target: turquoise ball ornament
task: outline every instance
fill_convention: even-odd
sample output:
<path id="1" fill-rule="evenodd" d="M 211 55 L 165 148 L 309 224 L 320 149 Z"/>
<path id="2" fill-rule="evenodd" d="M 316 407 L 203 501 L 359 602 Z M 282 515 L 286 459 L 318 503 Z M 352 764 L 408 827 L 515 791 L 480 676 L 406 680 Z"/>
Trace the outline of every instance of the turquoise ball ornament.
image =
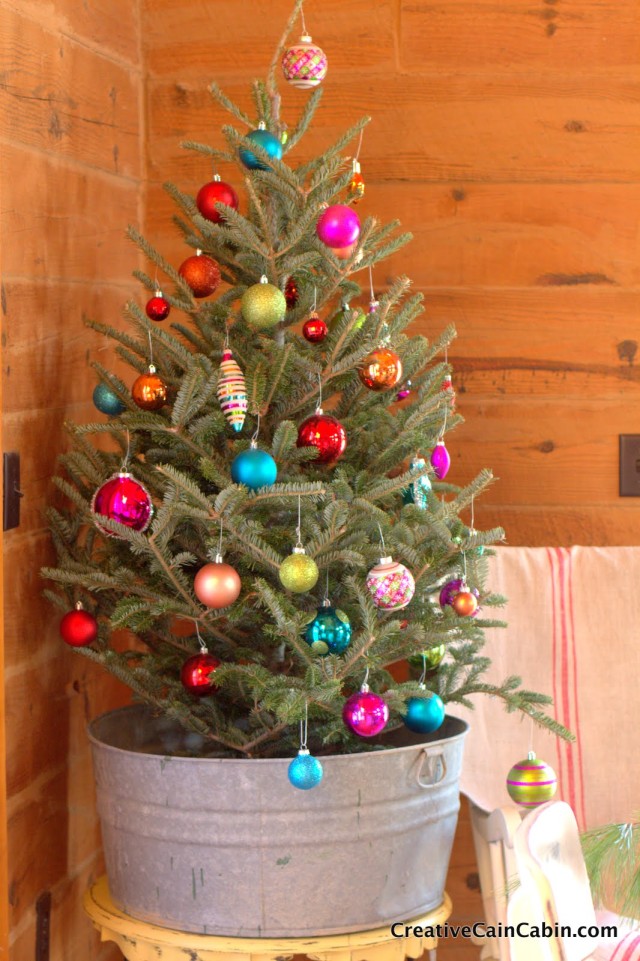
<path id="1" fill-rule="evenodd" d="M 437 730 L 443 723 L 445 716 L 445 708 L 442 700 L 437 694 L 433 693 L 429 696 L 423 697 L 411 697 L 406 704 L 406 713 L 403 717 L 404 725 L 414 733 L 430 733 Z"/>
<path id="2" fill-rule="evenodd" d="M 107 384 L 101 382 L 96 385 L 92 397 L 95 406 L 100 412 L 112 416 L 116 416 L 122 413 L 126 408 L 116 394 Z"/>
<path id="3" fill-rule="evenodd" d="M 277 476 L 277 466 L 275 460 L 267 451 L 259 450 L 253 442 L 250 448 L 238 454 L 234 459 L 231 466 L 231 476 L 234 483 L 242 484 L 253 490 L 273 485 Z"/>
<path id="4" fill-rule="evenodd" d="M 306 628 L 304 636 L 313 653 L 322 656 L 342 654 L 350 645 L 352 629 L 348 618 L 343 612 L 333 608 L 329 603 L 325 603 L 318 611 L 316 615 Z"/>
<path id="5" fill-rule="evenodd" d="M 252 141 L 260 147 L 272 158 L 277 160 L 281 159 L 283 150 L 281 141 L 273 134 L 267 131 L 262 124 L 259 128 L 247 134 L 247 139 Z M 252 170 L 264 170 L 269 169 L 269 166 L 257 157 L 250 149 L 242 147 L 239 153 L 240 159 L 244 166 Z"/>
<path id="6" fill-rule="evenodd" d="M 322 781 L 323 775 L 323 767 L 319 760 L 311 755 L 307 749 L 301 748 L 296 758 L 291 761 L 288 768 L 288 777 L 291 784 L 296 788 L 302 790 L 308 790 L 314 788 Z"/>
<path id="7" fill-rule="evenodd" d="M 428 495 L 432 490 L 432 484 L 428 475 L 424 474 L 402 491 L 403 504 L 413 504 L 421 510 L 426 510 L 428 503 Z M 410 470 L 427 468 L 426 461 L 422 458 L 414 458 L 410 463 Z"/>

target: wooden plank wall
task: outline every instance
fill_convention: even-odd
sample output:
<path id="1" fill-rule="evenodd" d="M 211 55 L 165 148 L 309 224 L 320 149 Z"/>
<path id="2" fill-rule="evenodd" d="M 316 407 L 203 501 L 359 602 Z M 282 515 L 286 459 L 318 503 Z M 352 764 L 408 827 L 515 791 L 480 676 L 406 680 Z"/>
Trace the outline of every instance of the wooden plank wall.
<path id="1" fill-rule="evenodd" d="M 51 961 L 90 961 L 116 956 L 112 947 L 101 947 L 82 909 L 82 895 L 91 877 L 103 871 L 85 722 L 124 696 L 60 642 L 57 617 L 40 595 L 39 567 L 52 560 L 43 511 L 52 494 L 51 476 L 64 443 L 63 420 L 88 420 L 97 413 L 90 402 L 95 378 L 88 361 L 107 358 L 102 341 L 83 327 L 83 314 L 115 323 L 132 286 L 130 272 L 137 258 L 123 234 L 128 222 L 140 223 L 142 206 L 143 115 L 138 6 L 128 0 L 55 0 L 47 5 L 26 0 L 0 1 L 0 37 L 3 67 L 0 83 L 0 144 L 2 151 L 2 369 L 4 389 L 4 449 L 21 453 L 23 498 L 21 527 L 5 534 L 5 620 L 6 748 L 10 932 L 11 961 L 31 961 L 35 956 L 35 902 L 42 893 L 51 892 Z"/>

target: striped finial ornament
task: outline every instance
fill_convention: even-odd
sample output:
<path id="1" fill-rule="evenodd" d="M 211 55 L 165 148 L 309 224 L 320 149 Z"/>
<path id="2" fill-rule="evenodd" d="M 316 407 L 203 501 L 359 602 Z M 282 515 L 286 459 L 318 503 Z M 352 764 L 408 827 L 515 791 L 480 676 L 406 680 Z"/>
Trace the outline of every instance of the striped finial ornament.
<path id="1" fill-rule="evenodd" d="M 225 347 L 220 366 L 220 375 L 217 390 L 217 394 L 222 410 L 234 431 L 239 432 L 243 426 L 247 409 L 247 398 L 245 378 L 241 369 L 235 360 L 230 349 Z"/>
<path id="2" fill-rule="evenodd" d="M 527 808 L 535 807 L 553 799 L 557 789 L 557 777 L 553 769 L 542 760 L 537 758 L 534 752 L 529 752 L 528 757 L 524 760 L 517 762 L 508 773 L 506 783 L 509 796 L 518 804 Z"/>

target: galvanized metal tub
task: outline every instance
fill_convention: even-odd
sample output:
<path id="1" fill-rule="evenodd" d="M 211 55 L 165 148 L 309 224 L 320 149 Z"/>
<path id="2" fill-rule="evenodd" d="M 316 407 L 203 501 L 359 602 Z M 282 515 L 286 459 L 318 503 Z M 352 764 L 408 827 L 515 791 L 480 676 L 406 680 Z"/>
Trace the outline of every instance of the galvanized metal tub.
<path id="1" fill-rule="evenodd" d="M 323 756 L 324 779 L 317 789 L 298 791 L 287 780 L 288 759 L 221 759 L 175 756 L 196 749 L 198 739 L 167 719 L 155 718 L 141 705 L 104 714 L 89 725 L 110 893 L 115 903 L 128 914 L 159 925 L 197 933 L 249 937 L 309 936 L 362 930 L 414 917 L 441 904 L 459 806 L 458 784 L 466 722 L 450 716 L 432 738 L 394 731 L 390 741 L 399 745 L 362 754 Z"/>

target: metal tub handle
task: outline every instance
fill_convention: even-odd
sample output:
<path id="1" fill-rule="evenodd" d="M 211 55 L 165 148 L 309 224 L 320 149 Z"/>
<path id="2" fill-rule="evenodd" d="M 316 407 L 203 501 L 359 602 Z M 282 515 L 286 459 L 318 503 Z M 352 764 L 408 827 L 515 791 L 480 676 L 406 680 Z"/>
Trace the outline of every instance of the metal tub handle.
<path id="1" fill-rule="evenodd" d="M 433 787 L 443 781 L 446 776 L 447 769 L 446 760 L 442 750 L 430 753 L 428 748 L 424 748 L 419 759 L 416 779 L 419 786 L 423 788 Z M 424 779 L 423 774 L 426 774 L 428 780 Z"/>

